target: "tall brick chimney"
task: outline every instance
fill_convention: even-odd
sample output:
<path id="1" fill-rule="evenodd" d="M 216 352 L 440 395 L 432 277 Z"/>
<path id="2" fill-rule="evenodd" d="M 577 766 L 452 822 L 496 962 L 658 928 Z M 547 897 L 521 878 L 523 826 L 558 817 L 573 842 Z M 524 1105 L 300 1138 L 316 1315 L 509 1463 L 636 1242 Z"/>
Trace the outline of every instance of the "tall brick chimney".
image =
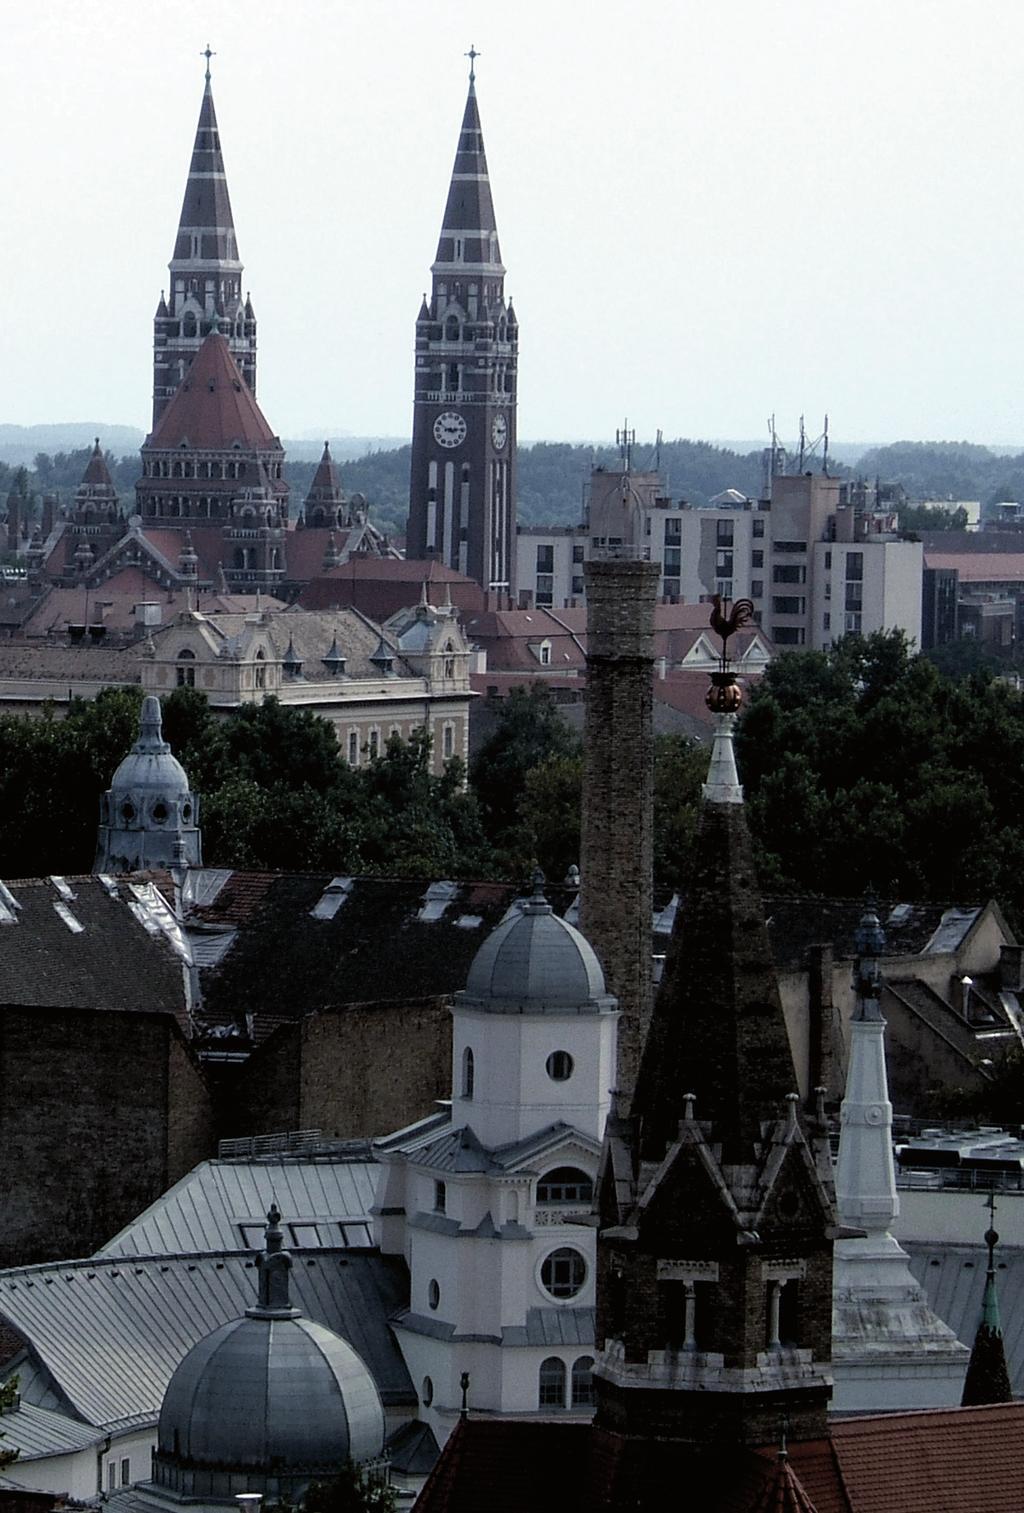
<path id="1" fill-rule="evenodd" d="M 617 995 L 622 1015 L 619 1028 L 618 1083 L 621 1110 L 628 1110 L 651 1012 L 653 817 L 653 740 L 652 685 L 654 650 L 654 610 L 660 573 L 659 564 L 639 559 L 639 546 L 629 546 L 629 533 L 623 533 L 627 542 L 584 564 L 587 605 L 587 681 L 581 845 L 580 928 L 601 959 L 609 991 Z"/>

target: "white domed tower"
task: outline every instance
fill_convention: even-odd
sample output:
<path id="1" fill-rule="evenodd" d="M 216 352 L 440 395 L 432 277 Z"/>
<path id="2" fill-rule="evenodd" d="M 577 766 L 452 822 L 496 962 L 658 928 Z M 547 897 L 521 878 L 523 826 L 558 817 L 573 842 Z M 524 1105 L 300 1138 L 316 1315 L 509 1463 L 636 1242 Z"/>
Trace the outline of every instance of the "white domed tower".
<path id="1" fill-rule="evenodd" d="M 146 1506 L 187 1506 L 196 1513 L 237 1507 L 237 1491 L 262 1493 L 265 1502 L 296 1503 L 312 1482 L 339 1475 L 350 1461 L 374 1475 L 383 1475 L 384 1411 L 372 1374 L 353 1348 L 340 1336 L 301 1315 L 289 1302 L 290 1254 L 282 1248 L 281 1216 L 275 1205 L 269 1212 L 265 1250 L 258 1256 L 260 1301 L 241 1318 L 226 1323 L 198 1342 L 179 1364 L 167 1387 L 161 1409 L 152 1481 L 139 1489 Z"/>
<path id="2" fill-rule="evenodd" d="M 198 825 L 198 799 L 190 789 L 187 775 L 162 737 L 160 700 L 153 695 L 143 699 L 138 740 L 116 770 L 109 790 L 101 798 L 98 843 L 93 872 L 117 874 L 176 866 L 202 866 L 201 835 Z"/>
<path id="3" fill-rule="evenodd" d="M 465 1397 L 473 1409 L 510 1414 L 591 1414 L 595 1287 L 595 1232 L 591 1217 L 601 1138 L 614 1087 L 618 1011 L 589 942 L 547 905 L 538 876 L 532 897 L 517 904 L 481 947 L 453 1007 L 453 1091 L 451 1107 L 378 1143 L 385 1170 L 377 1207 L 377 1234 L 382 1251 L 405 1254 L 411 1273 L 411 1306 L 392 1323 L 422 1401 L 421 1413 L 442 1443 L 454 1426 Z"/>

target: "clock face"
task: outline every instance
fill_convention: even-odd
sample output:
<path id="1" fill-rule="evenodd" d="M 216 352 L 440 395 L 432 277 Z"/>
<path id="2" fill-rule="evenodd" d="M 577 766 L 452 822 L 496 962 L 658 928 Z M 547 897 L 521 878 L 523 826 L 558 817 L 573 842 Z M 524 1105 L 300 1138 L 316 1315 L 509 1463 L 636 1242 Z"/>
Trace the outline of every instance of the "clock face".
<path id="1" fill-rule="evenodd" d="M 506 444 L 508 433 L 507 421 L 503 415 L 499 414 L 493 419 L 491 431 L 493 444 L 496 450 L 502 450 Z"/>
<path id="2" fill-rule="evenodd" d="M 435 421 L 433 428 L 433 433 L 438 444 L 446 448 L 454 448 L 459 446 L 465 438 L 467 433 L 466 423 L 461 415 L 453 411 L 448 411 L 439 415 Z"/>

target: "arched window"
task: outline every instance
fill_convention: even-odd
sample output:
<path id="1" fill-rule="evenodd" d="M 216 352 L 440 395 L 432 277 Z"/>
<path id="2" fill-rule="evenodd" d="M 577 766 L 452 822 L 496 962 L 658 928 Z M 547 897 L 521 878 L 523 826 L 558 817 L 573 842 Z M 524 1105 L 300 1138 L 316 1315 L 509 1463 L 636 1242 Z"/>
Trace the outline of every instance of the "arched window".
<path id="1" fill-rule="evenodd" d="M 566 1382 L 566 1368 L 564 1362 L 555 1357 L 549 1357 L 541 1363 L 539 1374 L 539 1404 L 541 1408 L 550 1407 L 563 1408 L 565 1404 Z"/>
<path id="2" fill-rule="evenodd" d="M 266 679 L 265 654 L 261 648 L 256 651 L 254 660 L 256 664 L 254 671 L 254 687 L 258 689 L 264 689 L 266 685 Z"/>
<path id="3" fill-rule="evenodd" d="M 195 653 L 186 647 L 178 652 L 177 660 L 178 664 L 176 671 L 177 686 L 195 687 L 195 669 L 194 665 Z"/>
<path id="4" fill-rule="evenodd" d="M 578 1408 L 591 1405 L 595 1402 L 592 1372 L 594 1357 L 584 1356 L 579 1358 L 573 1363 L 571 1379 L 571 1407 Z"/>
<path id="5" fill-rule="evenodd" d="M 448 341 L 458 341 L 459 337 L 459 322 L 457 317 L 453 315 L 449 315 L 445 321 L 444 334 L 444 339 Z"/>
<path id="6" fill-rule="evenodd" d="M 462 1099 L 472 1100 L 474 1095 L 474 1082 L 475 1078 L 474 1059 L 474 1054 L 471 1048 L 467 1047 L 463 1050 L 462 1065 Z"/>
<path id="7" fill-rule="evenodd" d="M 593 1181 L 584 1171 L 576 1168 L 564 1166 L 553 1169 L 545 1174 L 537 1181 L 537 1204 L 578 1203 L 591 1202 L 593 1198 Z"/>

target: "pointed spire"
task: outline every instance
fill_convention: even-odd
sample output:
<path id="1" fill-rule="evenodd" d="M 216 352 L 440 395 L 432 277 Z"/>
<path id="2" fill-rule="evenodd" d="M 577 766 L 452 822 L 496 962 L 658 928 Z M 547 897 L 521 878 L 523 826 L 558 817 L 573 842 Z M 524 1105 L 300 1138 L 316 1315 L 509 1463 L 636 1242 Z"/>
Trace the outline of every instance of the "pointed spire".
<path id="1" fill-rule="evenodd" d="M 892 1143 L 892 1107 L 888 1095 L 884 1038 L 886 1026 L 879 1006 L 882 984 L 878 962 L 885 949 L 885 937 L 872 900 L 868 900 L 855 935 L 857 955 L 854 969 L 855 1009 L 850 1028 L 850 1044 L 846 1088 L 842 1107 L 841 1134 L 836 1171 L 836 1194 L 841 1223 L 881 1236 L 886 1234 L 899 1213 Z"/>
<path id="2" fill-rule="evenodd" d="M 659 1161 L 678 1130 L 683 1088 L 693 1088 L 699 1098 L 702 1120 L 711 1121 L 727 1162 L 749 1159 L 765 1121 L 778 1119 L 797 1083 L 781 1002 L 732 747 L 732 725 L 741 695 L 735 680 L 717 674 L 708 698 L 719 724 L 695 840 L 689 890 L 677 916 L 639 1072 L 632 1112 L 641 1120 L 643 1156 Z"/>
<path id="3" fill-rule="evenodd" d="M 82 485 L 99 486 L 113 490 L 113 483 L 100 442 L 100 438 L 96 437 L 82 480 Z"/>
<path id="4" fill-rule="evenodd" d="M 138 754 L 147 754 L 162 755 L 170 753 L 171 748 L 162 736 L 162 712 L 159 698 L 153 695 L 147 695 L 143 701 L 140 716 L 139 735 L 131 750 Z"/>
<path id="5" fill-rule="evenodd" d="M 172 261 L 172 271 L 179 263 L 188 265 L 229 264 L 240 274 L 233 220 L 209 72 L 207 70 L 203 95 Z"/>
<path id="6" fill-rule="evenodd" d="M 469 87 L 434 269 L 436 274 L 442 266 L 449 266 L 454 270 L 487 266 L 503 274 L 498 243 L 496 222 L 475 88 L 475 74 L 471 69 Z"/>
<path id="7" fill-rule="evenodd" d="M 329 442 L 325 440 L 323 452 L 305 499 L 305 507 L 313 512 L 317 506 L 335 511 L 343 504 L 343 495 L 339 475 L 330 450 Z"/>
<path id="8" fill-rule="evenodd" d="M 999 1236 L 990 1223 L 984 1237 L 988 1250 L 988 1264 L 980 1319 L 967 1371 L 961 1406 L 977 1406 L 1011 1401 L 1012 1393 L 1006 1361 L 998 1304 L 994 1255 Z M 995 1192 L 988 1197 L 990 1216 L 995 1217 Z"/>

